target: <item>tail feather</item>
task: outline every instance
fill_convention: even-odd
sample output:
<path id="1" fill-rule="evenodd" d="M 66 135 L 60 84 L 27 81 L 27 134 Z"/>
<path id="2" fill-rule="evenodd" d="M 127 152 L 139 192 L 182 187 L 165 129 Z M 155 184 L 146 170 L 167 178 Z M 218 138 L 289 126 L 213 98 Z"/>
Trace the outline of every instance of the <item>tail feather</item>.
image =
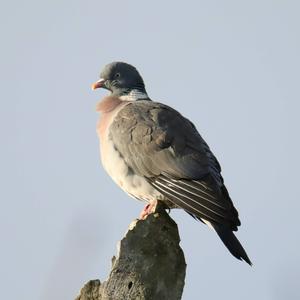
<path id="1" fill-rule="evenodd" d="M 211 224 L 224 244 L 233 256 L 240 260 L 244 260 L 246 262 L 251 266 L 252 264 L 246 252 L 241 244 L 237 238 L 234 234 L 227 226 L 215 224 Z"/>

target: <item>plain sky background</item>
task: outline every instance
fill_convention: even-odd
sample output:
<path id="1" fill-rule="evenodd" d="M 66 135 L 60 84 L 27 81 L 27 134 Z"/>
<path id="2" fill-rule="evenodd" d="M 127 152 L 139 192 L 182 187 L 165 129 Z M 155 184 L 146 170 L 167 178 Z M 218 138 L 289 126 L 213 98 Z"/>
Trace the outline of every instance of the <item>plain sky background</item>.
<path id="1" fill-rule="evenodd" d="M 27 1 L 2 1 L 0 16 L 1 24 L 0 88 L 1 104 L 1 189 L 0 232 L 1 236 L 0 275 L 1 295 L 2 299 L 51 300 L 73 299 L 86 281 L 96 278 L 103 280 L 108 276 L 111 258 L 116 252 L 116 245 L 133 219 L 138 215 L 144 204 L 135 201 L 122 192 L 105 173 L 100 164 L 95 124 L 98 117 L 94 107 L 106 91 L 92 92 L 90 86 L 98 78 L 101 68 L 110 61 L 121 60 L 135 65 L 143 75 L 149 95 L 155 100 L 171 105 L 193 121 L 221 163 L 226 184 L 240 215 L 242 223 L 238 235 L 254 264 L 253 268 L 234 259 L 212 231 L 183 212 L 178 211 L 170 213 L 178 224 L 188 267 L 183 300 L 226 299 L 263 300 L 300 299 L 299 285 L 300 271 L 299 181 L 300 41 L 299 1 L 88 1 Z"/>

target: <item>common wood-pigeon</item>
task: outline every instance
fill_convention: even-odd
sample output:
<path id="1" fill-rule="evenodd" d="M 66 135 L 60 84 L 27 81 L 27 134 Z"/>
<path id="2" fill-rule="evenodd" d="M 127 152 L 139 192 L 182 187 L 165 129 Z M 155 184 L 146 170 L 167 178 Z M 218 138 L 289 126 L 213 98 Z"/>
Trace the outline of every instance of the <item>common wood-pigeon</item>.
<path id="1" fill-rule="evenodd" d="M 100 79 L 92 87 L 93 89 L 102 88 L 109 90 L 110 94 L 102 99 L 97 108 L 101 116 L 97 126 L 97 132 L 100 139 L 100 148 L 102 164 L 107 172 L 122 189 L 131 196 L 148 203 L 141 216 L 145 218 L 151 212 L 156 201 L 160 200 L 169 208 L 182 208 L 192 216 L 208 225 L 214 229 L 233 256 L 251 265 L 251 262 L 241 244 L 233 233 L 241 223 L 236 210 L 225 186 L 221 173 L 221 168 L 216 158 L 193 124 L 174 109 L 164 104 L 152 101 L 147 94 L 143 79 L 135 67 L 123 62 L 114 62 L 105 66 L 100 75 Z"/>

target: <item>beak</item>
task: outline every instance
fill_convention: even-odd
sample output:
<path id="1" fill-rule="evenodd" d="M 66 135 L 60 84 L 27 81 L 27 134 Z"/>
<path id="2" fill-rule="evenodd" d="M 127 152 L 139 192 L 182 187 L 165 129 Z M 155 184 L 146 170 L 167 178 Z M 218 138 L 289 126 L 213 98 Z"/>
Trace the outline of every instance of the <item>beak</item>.
<path id="1" fill-rule="evenodd" d="M 92 85 L 92 90 L 99 89 L 97 88 L 101 88 L 103 87 L 106 80 L 104 79 L 99 79 L 98 81 L 93 84 Z"/>

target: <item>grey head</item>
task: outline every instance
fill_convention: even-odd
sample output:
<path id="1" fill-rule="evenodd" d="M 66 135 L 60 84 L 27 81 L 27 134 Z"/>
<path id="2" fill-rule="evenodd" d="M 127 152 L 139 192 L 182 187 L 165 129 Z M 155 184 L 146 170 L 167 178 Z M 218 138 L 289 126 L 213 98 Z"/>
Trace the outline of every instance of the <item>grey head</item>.
<path id="1" fill-rule="evenodd" d="M 100 75 L 100 79 L 92 86 L 93 89 L 102 88 L 109 90 L 113 96 L 119 97 L 124 100 L 132 100 L 149 99 L 147 95 L 143 79 L 135 67 L 129 64 L 122 62 L 112 62 L 104 67 Z"/>

